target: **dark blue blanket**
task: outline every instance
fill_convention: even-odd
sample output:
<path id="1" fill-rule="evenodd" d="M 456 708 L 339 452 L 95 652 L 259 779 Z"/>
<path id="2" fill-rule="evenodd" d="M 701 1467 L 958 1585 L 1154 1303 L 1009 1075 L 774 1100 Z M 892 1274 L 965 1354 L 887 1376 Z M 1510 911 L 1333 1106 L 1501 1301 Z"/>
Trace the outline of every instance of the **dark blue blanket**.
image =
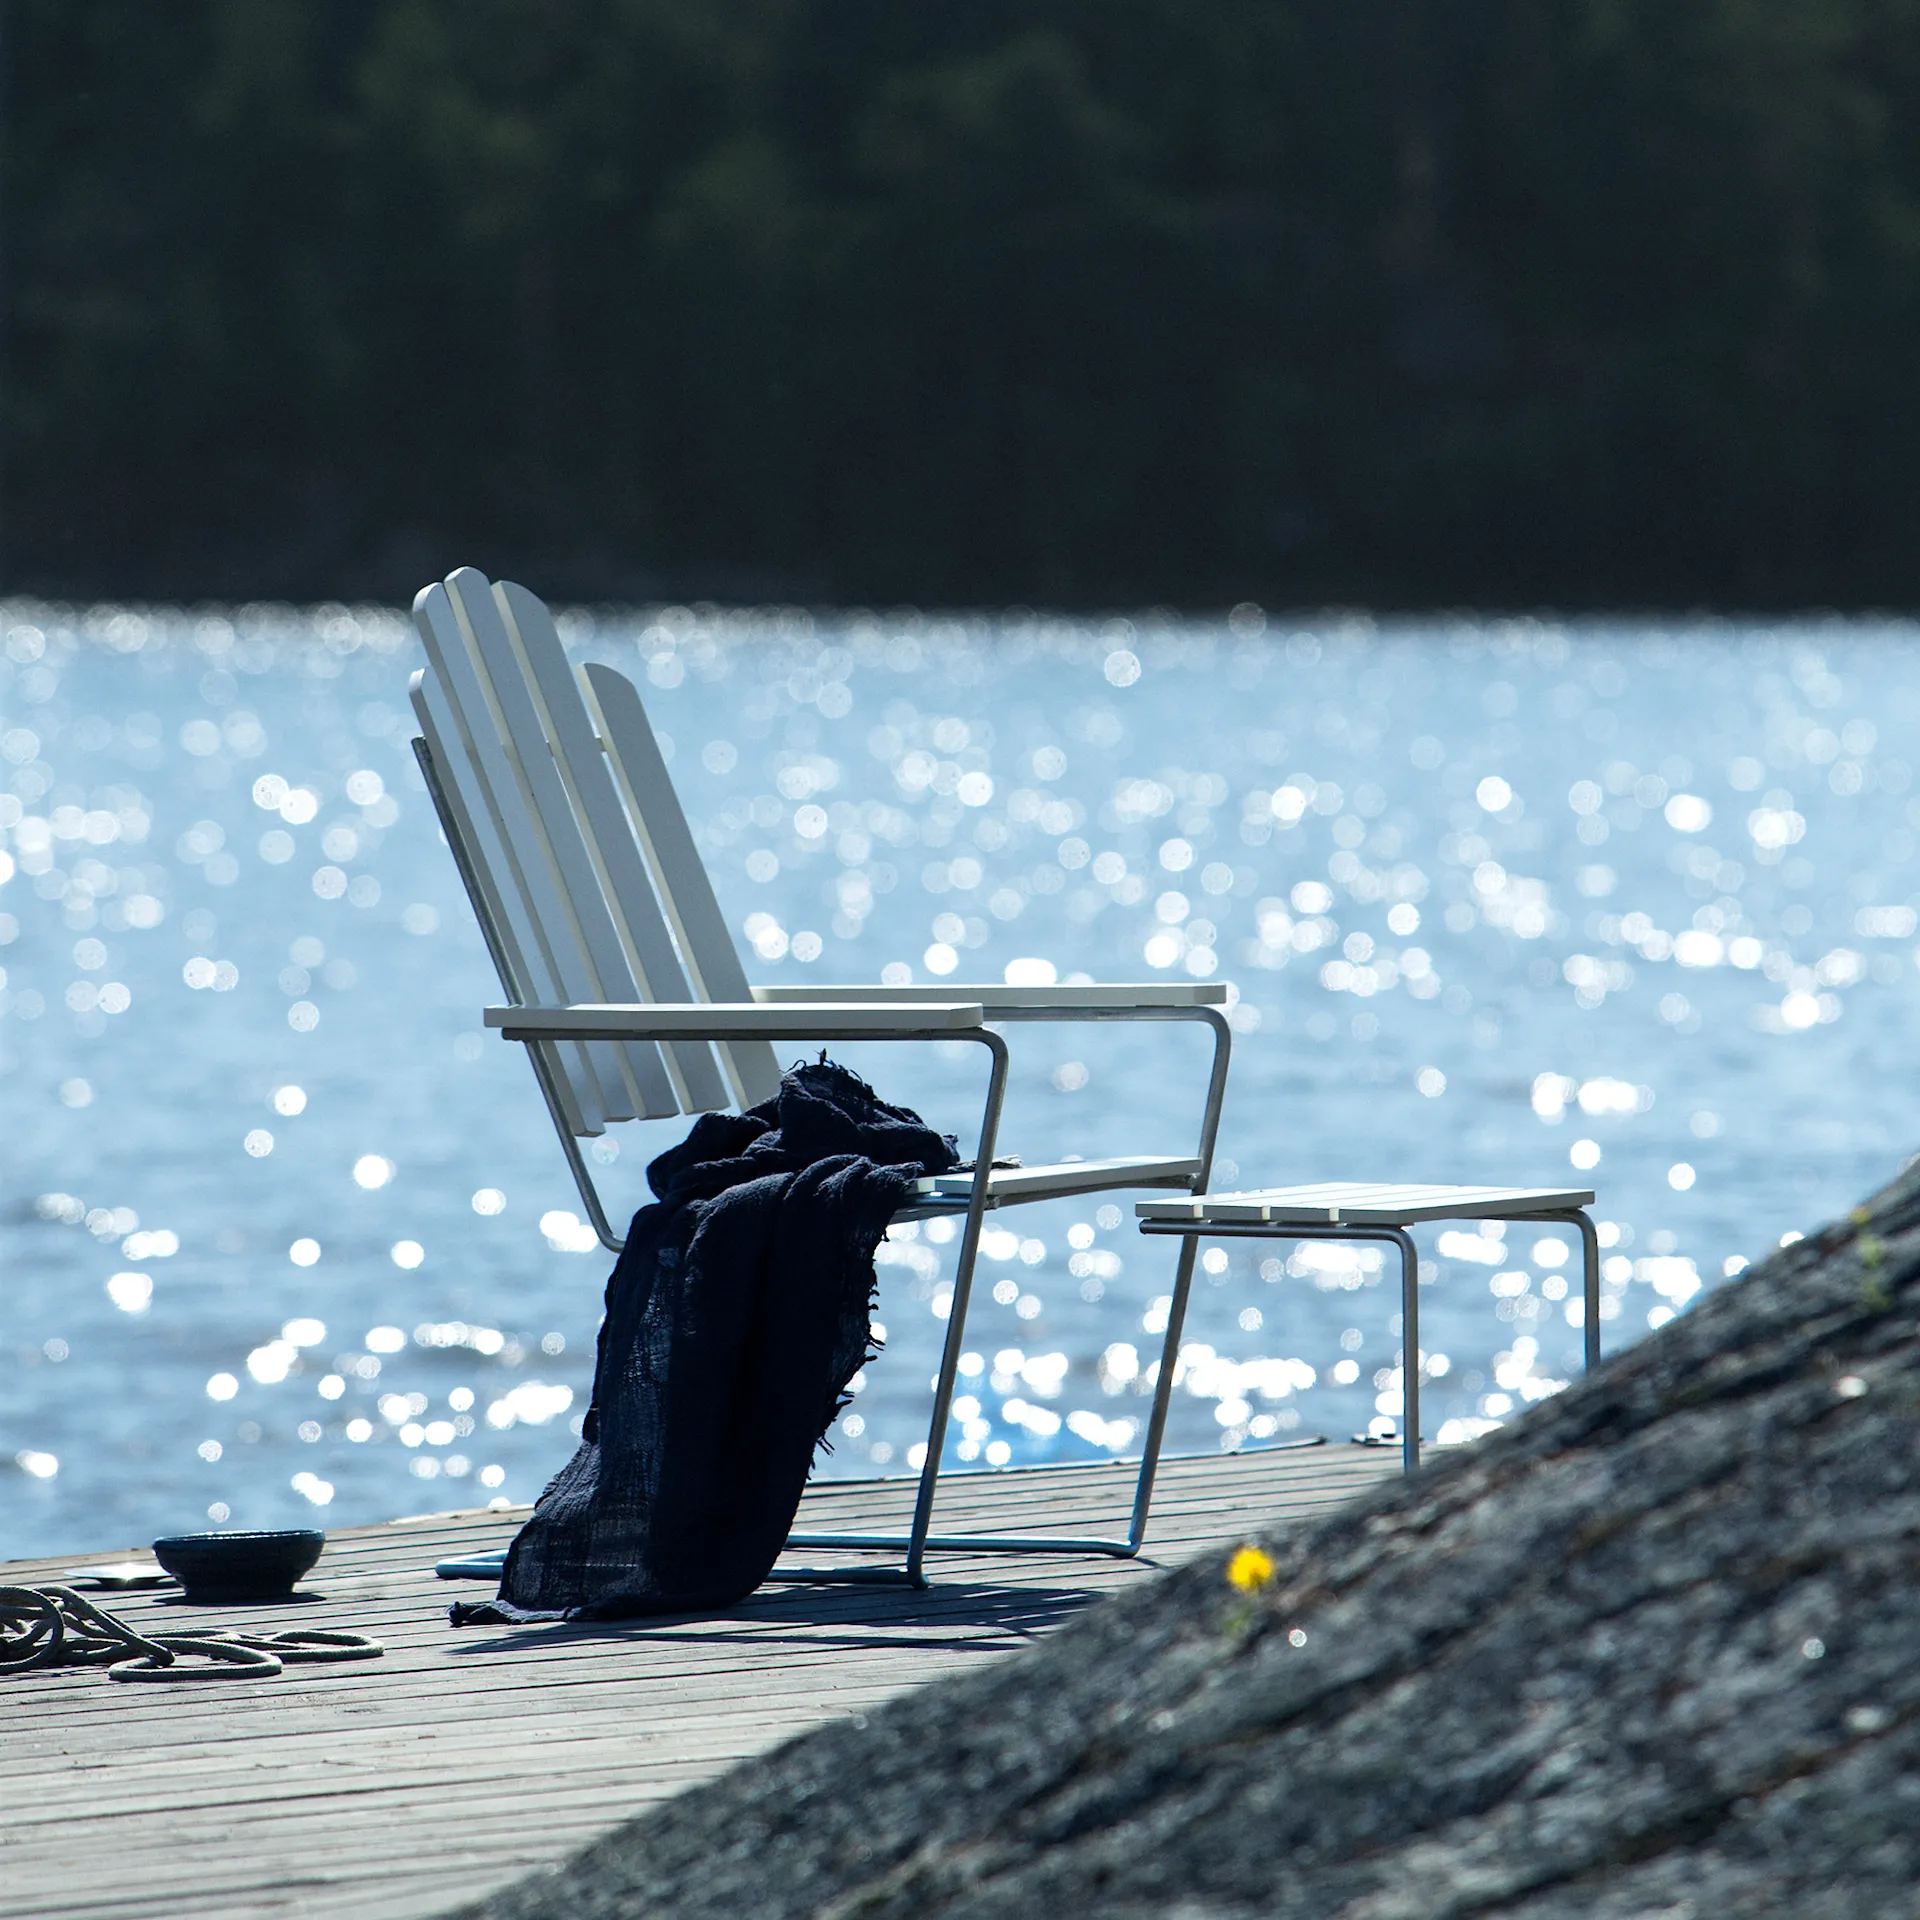
<path id="1" fill-rule="evenodd" d="M 955 1146 L 910 1111 L 885 1105 L 858 1076 L 824 1061 L 789 1071 L 776 1098 L 742 1115 L 701 1115 L 685 1141 L 648 1167 L 656 1202 L 637 1213 L 607 1289 L 593 1394 L 579 1451 L 548 1487 L 509 1552 L 498 1600 L 453 1607 L 454 1624 L 651 1615 L 731 1605 L 760 1585 L 783 1546 L 816 1450 L 868 1348 L 876 1244 L 918 1177 L 954 1166 Z"/>

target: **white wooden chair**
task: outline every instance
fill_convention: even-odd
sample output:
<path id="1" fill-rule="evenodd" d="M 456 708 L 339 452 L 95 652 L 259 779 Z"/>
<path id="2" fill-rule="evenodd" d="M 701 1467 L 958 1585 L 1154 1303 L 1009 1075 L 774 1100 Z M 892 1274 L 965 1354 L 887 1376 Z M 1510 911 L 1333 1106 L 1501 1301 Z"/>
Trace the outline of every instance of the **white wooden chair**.
<path id="1" fill-rule="evenodd" d="M 911 1526 L 905 1535 L 794 1534 L 789 1546 L 903 1552 L 901 1564 L 789 1571 L 788 1577 L 876 1578 L 924 1585 L 928 1550 L 1137 1554 L 1144 1535 L 1196 1250 L 1191 1238 L 1180 1243 L 1158 1377 L 1124 1538 L 934 1534 L 933 1508 L 984 1217 L 1000 1206 L 1063 1196 L 1158 1187 L 1206 1191 L 1231 1047 L 1219 984 L 750 987 L 635 686 L 612 668 L 592 663 L 574 673 L 545 604 L 525 589 L 464 568 L 419 593 L 413 611 L 430 662 L 411 682 L 421 733 L 414 750 L 509 1003 L 486 1011 L 486 1024 L 525 1046 L 591 1222 L 604 1246 L 621 1248 L 579 1144 L 616 1122 L 754 1105 L 775 1093 L 780 1077 L 774 1042 L 966 1040 L 981 1045 L 991 1062 L 974 1163 L 991 1171 L 925 1178 L 902 1217 L 963 1215 L 952 1300 Z M 1199 1021 L 1214 1037 L 1196 1151 L 1187 1157 L 1143 1156 L 994 1167 L 1008 1067 L 1003 1026 L 1024 1021 Z"/>

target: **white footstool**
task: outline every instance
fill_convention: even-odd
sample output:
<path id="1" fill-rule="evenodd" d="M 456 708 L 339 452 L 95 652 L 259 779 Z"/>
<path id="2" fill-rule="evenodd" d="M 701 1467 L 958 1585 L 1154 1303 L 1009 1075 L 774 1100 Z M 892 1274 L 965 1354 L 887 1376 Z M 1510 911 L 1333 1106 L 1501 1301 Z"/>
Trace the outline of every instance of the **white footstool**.
<path id="1" fill-rule="evenodd" d="M 1408 1227 L 1443 1220 L 1562 1221 L 1578 1228 L 1583 1244 L 1585 1365 L 1590 1370 L 1600 1358 L 1600 1266 L 1597 1233 L 1585 1209 L 1596 1199 L 1591 1190 L 1330 1182 L 1283 1188 L 1261 1189 L 1135 1203 L 1141 1233 L 1153 1235 L 1390 1242 L 1400 1250 L 1404 1403 L 1402 1433 L 1403 1471 L 1413 1473 L 1419 1464 L 1421 1354 L 1418 1315 L 1418 1253 Z M 1167 1349 L 1173 1351 L 1187 1302 L 1185 1286 L 1172 1304 L 1174 1330 Z M 1182 1277 L 1191 1277 L 1192 1263 L 1182 1263 Z"/>

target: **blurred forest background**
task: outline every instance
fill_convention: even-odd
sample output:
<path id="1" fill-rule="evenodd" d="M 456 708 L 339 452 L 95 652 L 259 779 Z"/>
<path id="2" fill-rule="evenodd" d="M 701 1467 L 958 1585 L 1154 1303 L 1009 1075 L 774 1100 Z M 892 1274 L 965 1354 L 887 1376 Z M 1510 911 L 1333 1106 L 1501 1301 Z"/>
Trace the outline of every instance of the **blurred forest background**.
<path id="1" fill-rule="evenodd" d="M 1768 608 L 1920 603 L 1920 0 L 347 0 L 8 0 L 0 17 L 0 587 L 147 598 L 399 596 L 456 561 L 517 572 L 556 596 L 1215 606 L 1228 602 Z"/>

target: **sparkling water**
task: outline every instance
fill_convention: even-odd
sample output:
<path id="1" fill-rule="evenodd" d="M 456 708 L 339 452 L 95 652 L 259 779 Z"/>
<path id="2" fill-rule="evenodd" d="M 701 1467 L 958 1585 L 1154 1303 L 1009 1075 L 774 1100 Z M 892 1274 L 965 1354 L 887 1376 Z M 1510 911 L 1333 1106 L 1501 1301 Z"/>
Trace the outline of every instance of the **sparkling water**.
<path id="1" fill-rule="evenodd" d="M 1920 648 L 1908 624 L 1664 625 L 1278 620 L 1246 607 L 1221 624 L 695 610 L 566 617 L 568 645 L 639 679 L 751 972 L 768 981 L 1221 979 L 1233 983 L 1235 1049 L 1215 1187 L 1354 1177 L 1595 1186 L 1606 1258 L 1605 1341 L 1630 1343 L 1778 1241 L 1848 1207 L 1897 1168 L 1916 1132 L 1902 1074 L 1919 988 L 1909 734 L 1920 709 Z M 105 1548 L 192 1526 L 356 1522 L 534 1496 L 575 1444 L 605 1271 L 520 1051 L 480 1028 L 497 988 L 410 755 L 411 629 L 386 609 L 90 610 L 13 603 L 0 619 L 0 1554 Z M 1174 1249 L 1140 1237 L 1120 1196 L 991 1216 L 948 1451 L 974 1465 L 1096 1458 L 1138 1446 Z M 1396 1279 L 1376 1251 L 1244 1241 L 1203 1248 L 1169 1442 L 1190 1451 L 1392 1428 L 1401 1406 Z M 1558 1388 L 1579 1366 L 1578 1243 L 1566 1230 L 1463 1224 L 1425 1237 L 1427 1433 L 1462 1441 Z M 1029 1158 L 1191 1149 L 1205 1076 L 1205 1031 L 1174 1025 L 1017 1027 L 1004 1146 Z M 902 1472 L 915 1463 L 953 1279 L 951 1222 L 897 1228 L 880 1252 L 885 1356 L 866 1369 L 822 1473 Z M 965 1137 L 977 1124 L 985 1055 L 957 1042 L 837 1049 L 882 1090 Z M 641 1203 L 644 1165 L 685 1123 L 625 1127 L 592 1149 L 614 1207 Z"/>

